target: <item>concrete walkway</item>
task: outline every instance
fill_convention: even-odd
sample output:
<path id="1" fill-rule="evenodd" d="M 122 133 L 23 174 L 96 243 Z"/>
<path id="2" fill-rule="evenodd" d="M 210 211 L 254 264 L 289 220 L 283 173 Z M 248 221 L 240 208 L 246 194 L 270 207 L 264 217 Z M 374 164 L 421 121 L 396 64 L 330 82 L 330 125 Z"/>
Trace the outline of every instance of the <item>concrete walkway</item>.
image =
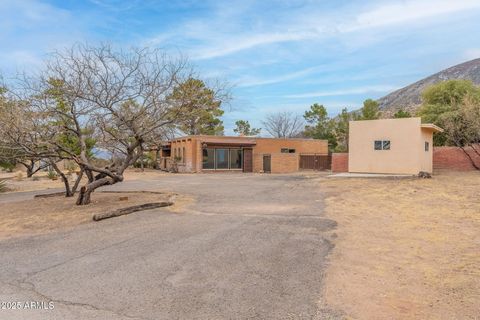
<path id="1" fill-rule="evenodd" d="M 387 174 L 365 173 L 351 173 L 346 172 L 342 173 L 338 173 L 326 176 L 329 178 L 394 178 L 398 179 L 409 178 L 416 178 L 416 176 L 414 175 L 400 174 Z"/>

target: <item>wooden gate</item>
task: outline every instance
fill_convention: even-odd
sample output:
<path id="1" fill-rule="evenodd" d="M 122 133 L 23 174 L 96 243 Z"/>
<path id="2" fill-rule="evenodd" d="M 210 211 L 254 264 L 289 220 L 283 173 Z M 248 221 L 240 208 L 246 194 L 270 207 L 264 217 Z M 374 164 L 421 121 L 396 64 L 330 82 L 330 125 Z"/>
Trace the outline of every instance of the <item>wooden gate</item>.
<path id="1" fill-rule="evenodd" d="M 271 155 L 263 155 L 263 172 L 270 173 L 271 171 Z"/>
<path id="2" fill-rule="evenodd" d="M 330 154 L 328 155 L 300 155 L 300 169 L 303 170 L 327 170 L 331 169 L 331 156 Z"/>
<path id="3" fill-rule="evenodd" d="M 244 158 L 243 165 L 243 171 L 246 172 L 253 172 L 253 160 L 252 149 L 248 148 L 244 148 L 246 149 L 243 149 L 243 160 Z"/>

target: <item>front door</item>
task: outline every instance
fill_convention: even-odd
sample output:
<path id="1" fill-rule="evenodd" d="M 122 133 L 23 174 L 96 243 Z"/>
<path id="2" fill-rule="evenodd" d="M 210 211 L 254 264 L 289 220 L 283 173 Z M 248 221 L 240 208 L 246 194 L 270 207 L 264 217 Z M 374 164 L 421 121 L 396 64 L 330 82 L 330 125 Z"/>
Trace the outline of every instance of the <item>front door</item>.
<path id="1" fill-rule="evenodd" d="M 271 171 L 271 155 L 263 155 L 263 171 L 266 173 L 270 173 Z"/>
<path id="2" fill-rule="evenodd" d="M 253 172 L 253 153 L 251 148 L 244 148 L 243 151 L 243 172 Z"/>

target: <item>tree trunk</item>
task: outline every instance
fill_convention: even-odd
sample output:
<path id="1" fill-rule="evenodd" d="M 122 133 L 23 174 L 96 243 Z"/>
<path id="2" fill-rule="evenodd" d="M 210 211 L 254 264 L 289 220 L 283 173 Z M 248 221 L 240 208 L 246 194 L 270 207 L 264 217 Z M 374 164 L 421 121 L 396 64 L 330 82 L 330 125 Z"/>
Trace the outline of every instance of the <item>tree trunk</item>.
<path id="1" fill-rule="evenodd" d="M 78 175 L 74 185 L 72 189 L 72 194 L 75 194 L 76 191 L 83 176 L 83 174 L 84 170 L 82 169 L 81 169 L 79 174 Z"/>
<path id="2" fill-rule="evenodd" d="M 476 170 L 480 170 L 480 167 L 478 166 L 477 165 L 471 156 L 465 149 L 464 147 L 460 147 L 467 156 L 469 159 L 471 163 Z"/>
<path id="3" fill-rule="evenodd" d="M 51 165 L 53 168 L 61 178 L 64 184 L 65 188 L 65 196 L 68 197 L 72 197 L 73 195 L 73 193 L 71 189 L 70 190 L 70 185 L 67 177 L 58 167 L 56 164 L 57 163 L 52 162 Z"/>
<path id="4" fill-rule="evenodd" d="M 91 193 L 95 191 L 98 188 L 106 185 L 110 185 L 115 183 L 118 181 L 114 181 L 111 177 L 104 177 L 89 183 L 85 186 L 81 187 L 79 195 L 76 202 L 77 205 L 88 205 L 91 201 Z"/>
<path id="5" fill-rule="evenodd" d="M 33 168 L 29 166 L 25 167 L 27 168 L 27 178 L 29 178 L 33 176 Z"/>
<path id="6" fill-rule="evenodd" d="M 86 175 L 88 179 L 89 184 L 90 183 L 94 181 L 95 179 L 94 180 L 93 173 L 90 171 L 92 170 L 84 169 Z"/>
<path id="7" fill-rule="evenodd" d="M 24 166 L 25 166 L 27 174 L 27 178 L 28 178 L 32 177 L 34 173 L 38 171 L 39 170 L 34 171 L 35 162 L 32 160 L 31 160 L 27 163 L 23 162 L 19 162 Z"/>
<path id="8" fill-rule="evenodd" d="M 35 161 L 33 160 L 29 160 L 31 161 L 30 164 L 28 164 L 21 162 L 21 164 L 25 166 L 27 170 L 27 177 L 29 178 L 39 171 L 49 166 L 47 165 L 39 165 L 38 168 L 35 169 Z"/>

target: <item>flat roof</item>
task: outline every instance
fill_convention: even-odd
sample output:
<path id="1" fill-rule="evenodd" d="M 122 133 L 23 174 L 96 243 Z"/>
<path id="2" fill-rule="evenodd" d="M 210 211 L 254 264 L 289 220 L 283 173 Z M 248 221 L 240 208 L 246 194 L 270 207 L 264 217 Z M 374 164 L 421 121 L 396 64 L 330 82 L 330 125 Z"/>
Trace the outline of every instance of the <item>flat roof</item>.
<path id="1" fill-rule="evenodd" d="M 445 130 L 439 127 L 434 124 L 428 123 L 425 124 L 421 124 L 421 128 L 424 129 L 428 129 L 433 131 L 434 132 L 442 132 Z"/>
<path id="2" fill-rule="evenodd" d="M 189 139 L 198 139 L 203 141 L 208 142 L 215 140 L 219 142 L 222 141 L 224 144 L 226 140 L 228 140 L 233 143 L 246 142 L 256 143 L 255 141 L 260 139 L 267 140 L 293 140 L 316 141 L 321 141 L 321 139 L 305 138 L 279 138 L 267 137 L 245 136 L 225 136 L 203 135 L 189 135 L 183 136 L 169 140 L 171 141 L 175 141 Z"/>

